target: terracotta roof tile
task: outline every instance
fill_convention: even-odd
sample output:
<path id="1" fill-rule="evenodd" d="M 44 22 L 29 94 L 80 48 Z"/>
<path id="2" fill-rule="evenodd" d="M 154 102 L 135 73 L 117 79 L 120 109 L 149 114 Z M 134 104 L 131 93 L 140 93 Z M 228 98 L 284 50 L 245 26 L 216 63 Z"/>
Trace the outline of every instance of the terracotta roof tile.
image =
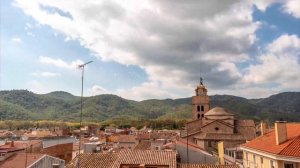
<path id="1" fill-rule="evenodd" d="M 114 164 L 113 168 L 119 168 L 121 164 L 136 164 L 155 165 L 165 165 L 170 167 L 168 168 L 176 168 L 176 152 L 172 151 L 164 151 L 138 150 L 121 150 L 118 155 L 118 159 L 116 163 Z"/>
<path id="2" fill-rule="evenodd" d="M 111 168 L 117 159 L 117 154 L 115 153 L 82 153 L 84 154 L 80 154 L 80 168 Z M 66 164 L 66 168 L 77 168 L 77 164 L 78 164 L 77 160 L 78 156 L 76 158 L 71 161 L 67 166 Z"/>
<path id="3" fill-rule="evenodd" d="M 26 154 L 24 153 L 16 153 L 16 154 L 8 158 L 4 161 L 0 162 L 0 167 L 3 168 L 24 168 L 26 159 Z M 42 157 L 43 157 L 43 154 L 31 153 L 27 153 L 27 166 L 31 165 L 33 163 Z"/>
<path id="4" fill-rule="evenodd" d="M 118 138 L 118 140 L 116 141 L 121 142 L 126 142 L 130 143 L 130 142 L 134 143 L 138 140 L 135 140 L 138 138 L 134 135 L 119 135 Z"/>
<path id="5" fill-rule="evenodd" d="M 300 124 L 291 123 L 287 123 L 286 128 L 287 126 L 287 140 L 279 145 L 276 145 L 275 132 L 274 130 L 249 142 L 244 145 L 243 146 L 247 148 L 250 148 L 258 150 L 275 154 L 282 155 L 293 156 L 300 157 L 300 152 L 299 150 L 300 146 L 300 142 L 299 138 L 300 134 Z"/>
<path id="6" fill-rule="evenodd" d="M 178 164 L 177 168 L 239 168 L 239 166 L 237 165 L 220 165 L 204 164 Z"/>
<path id="7" fill-rule="evenodd" d="M 149 141 L 141 141 L 141 142 L 137 144 L 137 146 L 133 149 L 136 150 L 150 150 L 151 146 L 151 142 Z"/>
<path id="8" fill-rule="evenodd" d="M 300 157 L 300 136 L 299 136 L 292 141 L 294 142 L 292 142 L 280 152 L 280 155 L 291 156 L 295 156 Z"/>
<path id="9" fill-rule="evenodd" d="M 165 165 L 170 167 L 168 168 L 176 168 L 176 152 L 172 151 L 155 151 L 145 150 L 147 151 L 139 150 L 121 150 L 120 152 L 116 153 L 88 153 L 80 154 L 80 167 L 83 168 L 119 168 L 121 164 L 122 165 L 134 165 L 138 164 L 153 165 Z M 79 157 L 77 157 L 71 161 L 66 167 L 67 168 L 75 168 L 77 163 L 77 158 Z"/>

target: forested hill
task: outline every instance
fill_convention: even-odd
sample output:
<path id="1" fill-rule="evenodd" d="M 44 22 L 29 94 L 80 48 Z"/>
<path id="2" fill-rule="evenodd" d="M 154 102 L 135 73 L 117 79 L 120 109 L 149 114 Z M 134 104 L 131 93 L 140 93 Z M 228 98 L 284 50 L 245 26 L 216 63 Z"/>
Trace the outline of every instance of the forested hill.
<path id="1" fill-rule="evenodd" d="M 151 119 L 191 119 L 191 98 L 171 99 L 158 100 L 154 99 L 150 100 L 138 101 L 129 100 L 113 95 L 106 95 L 87 97 L 83 99 L 84 103 L 83 116 L 85 121 L 97 121 L 115 118 L 142 119 L 140 118 Z M 80 98 L 69 93 L 60 91 L 54 92 L 47 94 L 38 94 L 25 90 L 13 90 L 11 91 L 0 91 L 0 116 L 2 120 L 8 119 L 27 120 L 49 119 L 54 120 L 64 120 L 73 121 L 78 120 L 80 112 Z M 289 121 L 300 121 L 300 92 L 286 92 L 274 95 L 267 98 L 255 99 L 249 99 L 228 95 L 217 95 L 211 96 L 211 107 L 219 106 L 226 108 L 240 118 L 251 118 L 259 120 L 263 119 L 271 121 L 282 119 Z"/>

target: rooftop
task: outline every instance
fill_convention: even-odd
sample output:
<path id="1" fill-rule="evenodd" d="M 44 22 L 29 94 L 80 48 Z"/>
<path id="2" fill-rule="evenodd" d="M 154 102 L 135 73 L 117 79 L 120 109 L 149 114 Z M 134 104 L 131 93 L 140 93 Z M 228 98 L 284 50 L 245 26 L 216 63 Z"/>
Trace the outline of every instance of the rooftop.
<path id="1" fill-rule="evenodd" d="M 239 166 L 237 165 L 220 165 L 204 164 L 178 164 L 177 168 L 239 168 Z"/>
<path id="2" fill-rule="evenodd" d="M 227 110 L 223 108 L 219 107 L 216 107 L 210 110 L 203 115 L 208 116 L 232 116 L 235 115 L 231 113 Z"/>
<path id="3" fill-rule="evenodd" d="M 80 167 L 83 168 L 118 168 L 122 165 L 134 164 L 140 165 L 138 164 L 153 165 L 165 165 L 170 167 L 171 168 L 176 168 L 176 152 L 172 151 L 154 151 L 146 150 L 148 151 L 140 150 L 121 150 L 120 152 L 116 153 L 88 153 L 80 154 Z M 75 158 L 65 167 L 68 168 L 76 168 L 77 158 Z"/>
<path id="4" fill-rule="evenodd" d="M 276 146 L 275 130 L 272 130 L 272 131 L 249 142 L 244 145 L 243 146 L 243 147 L 257 150 L 274 154 L 287 156 L 300 157 L 300 149 L 299 151 L 300 143 L 300 123 L 288 123 L 286 124 L 287 130 L 287 140 L 284 142 Z"/>
<path id="5" fill-rule="evenodd" d="M 3 168 L 23 168 L 25 167 L 26 159 L 26 154 L 24 153 L 17 153 L 12 156 L 8 158 L 4 161 L 0 162 L 0 167 Z M 44 154 L 31 153 L 27 153 L 27 166 L 29 166 L 30 165 L 44 156 Z"/>

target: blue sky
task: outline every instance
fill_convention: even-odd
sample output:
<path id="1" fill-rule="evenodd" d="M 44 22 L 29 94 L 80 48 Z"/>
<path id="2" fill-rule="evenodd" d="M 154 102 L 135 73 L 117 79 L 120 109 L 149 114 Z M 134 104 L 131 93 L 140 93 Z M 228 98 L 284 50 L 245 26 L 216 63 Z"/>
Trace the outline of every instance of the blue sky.
<path id="1" fill-rule="evenodd" d="M 91 60 L 95 61 L 86 68 L 84 94 L 88 96 L 100 94 L 114 94 L 127 98 L 137 100 L 156 98 L 160 99 L 186 97 L 191 96 L 201 73 L 209 90 L 209 94 L 231 94 L 251 98 L 264 97 L 284 91 L 300 91 L 299 67 L 300 39 L 300 14 L 295 4 L 300 6 L 299 0 L 289 0 L 281 2 L 267 3 L 257 3 L 229 1 L 223 4 L 216 1 L 200 4 L 196 1 L 187 1 L 184 5 L 179 1 L 147 1 L 139 4 L 133 0 L 127 2 L 113 1 L 87 1 L 80 6 L 75 4 L 83 1 L 49 1 L 36 0 L 28 2 L 4 0 L 1 3 L 1 77 L 0 90 L 27 89 L 37 93 L 46 93 L 60 90 L 69 92 L 76 95 L 80 95 L 80 85 L 81 71 L 75 65 Z"/>

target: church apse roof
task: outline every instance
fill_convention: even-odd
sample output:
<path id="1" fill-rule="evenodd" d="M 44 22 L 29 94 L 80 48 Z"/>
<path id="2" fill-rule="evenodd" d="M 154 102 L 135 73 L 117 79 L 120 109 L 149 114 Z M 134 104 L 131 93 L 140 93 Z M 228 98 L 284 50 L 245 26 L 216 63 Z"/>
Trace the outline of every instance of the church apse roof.
<path id="1" fill-rule="evenodd" d="M 204 116 L 233 116 L 235 115 L 231 113 L 227 110 L 223 108 L 219 107 L 216 107 L 212 109 L 205 113 Z"/>

